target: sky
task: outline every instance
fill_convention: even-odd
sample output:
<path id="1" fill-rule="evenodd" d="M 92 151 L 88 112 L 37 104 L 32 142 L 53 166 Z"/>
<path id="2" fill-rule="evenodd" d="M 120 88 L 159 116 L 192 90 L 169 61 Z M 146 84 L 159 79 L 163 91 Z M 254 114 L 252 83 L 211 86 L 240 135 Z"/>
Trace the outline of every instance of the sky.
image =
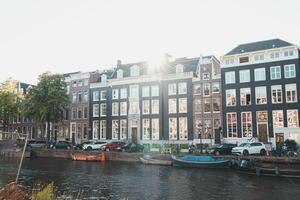
<path id="1" fill-rule="evenodd" d="M 0 82 L 10 77 L 27 83 L 36 84 L 38 75 L 47 71 L 54 73 L 65 73 L 77 71 L 90 71 L 114 67 L 119 59 L 124 63 L 136 62 L 145 60 L 156 65 L 166 52 L 174 57 L 196 57 L 200 55 L 214 55 L 218 57 L 224 55 L 238 44 L 276 38 L 280 38 L 294 44 L 300 45 L 300 0 L 294 0 L 166 0 L 25 0 L 0 0 Z"/>

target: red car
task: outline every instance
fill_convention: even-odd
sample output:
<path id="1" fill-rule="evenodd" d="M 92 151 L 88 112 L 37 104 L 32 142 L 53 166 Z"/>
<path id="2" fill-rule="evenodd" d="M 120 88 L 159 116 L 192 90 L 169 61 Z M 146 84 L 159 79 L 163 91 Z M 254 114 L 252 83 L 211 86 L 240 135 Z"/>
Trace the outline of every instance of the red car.
<path id="1" fill-rule="evenodd" d="M 112 142 L 107 144 L 106 144 L 102 146 L 102 150 L 105 151 L 120 150 L 122 149 L 120 148 L 126 144 L 125 142 Z"/>

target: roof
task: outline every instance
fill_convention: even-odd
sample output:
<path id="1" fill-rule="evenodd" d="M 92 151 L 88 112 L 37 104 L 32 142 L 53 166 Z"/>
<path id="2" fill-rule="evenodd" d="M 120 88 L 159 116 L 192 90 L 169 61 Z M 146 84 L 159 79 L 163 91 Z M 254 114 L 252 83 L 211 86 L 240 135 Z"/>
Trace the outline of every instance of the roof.
<path id="1" fill-rule="evenodd" d="M 176 66 L 180 64 L 184 66 L 184 72 L 196 72 L 200 57 L 190 58 L 182 57 L 184 58 L 178 58 L 173 61 L 168 64 L 170 65 L 165 65 L 163 71 L 168 74 L 176 73 Z"/>
<path id="2" fill-rule="evenodd" d="M 226 54 L 225 56 L 238 54 L 250 52 L 265 50 L 275 48 L 277 48 L 289 46 L 293 46 L 294 45 L 290 43 L 280 39 L 270 39 L 272 40 L 268 40 L 255 42 L 243 44 L 241 44 L 236 47 Z"/>
<path id="3" fill-rule="evenodd" d="M 146 75 L 147 71 L 147 69 L 149 66 L 149 64 L 147 62 L 143 61 L 139 62 L 123 64 L 119 63 L 117 67 L 115 68 L 113 73 L 111 75 L 112 78 L 117 78 L 117 72 L 119 69 L 123 70 L 123 77 L 129 77 L 130 75 L 130 68 L 135 65 L 140 67 L 140 75 Z"/>

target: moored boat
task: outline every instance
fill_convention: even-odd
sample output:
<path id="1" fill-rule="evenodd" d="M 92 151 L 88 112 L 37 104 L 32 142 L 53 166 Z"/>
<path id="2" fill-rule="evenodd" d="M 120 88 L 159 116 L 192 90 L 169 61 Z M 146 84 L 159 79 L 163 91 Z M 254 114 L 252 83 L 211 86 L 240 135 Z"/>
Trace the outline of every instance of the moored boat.
<path id="1" fill-rule="evenodd" d="M 141 157 L 139 158 L 142 163 L 148 165 L 161 165 L 170 166 L 172 165 L 172 161 L 170 160 L 162 160 L 149 158 Z"/>
<path id="2" fill-rule="evenodd" d="M 76 153 L 71 153 L 71 158 L 75 161 L 105 161 L 105 154 L 103 151 L 100 155 L 99 153 L 95 154 L 88 153 L 82 152 L 74 152 Z"/>
<path id="3" fill-rule="evenodd" d="M 229 166 L 229 160 L 225 160 L 224 158 L 215 158 L 211 156 L 192 156 L 194 155 L 178 156 L 172 155 L 172 162 L 173 166 L 185 167 L 200 168 L 228 168 Z"/>

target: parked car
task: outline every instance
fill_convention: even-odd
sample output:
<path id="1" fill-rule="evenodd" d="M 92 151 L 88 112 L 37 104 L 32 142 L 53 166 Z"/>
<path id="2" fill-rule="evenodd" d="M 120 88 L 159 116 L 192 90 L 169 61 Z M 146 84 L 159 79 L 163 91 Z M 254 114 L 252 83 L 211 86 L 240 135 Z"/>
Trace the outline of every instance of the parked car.
<path id="1" fill-rule="evenodd" d="M 97 150 L 102 149 L 103 146 L 107 144 L 106 142 L 102 142 L 98 141 L 99 142 L 93 141 L 95 142 L 88 142 L 84 144 L 83 145 L 83 149 L 86 150 Z"/>
<path id="2" fill-rule="evenodd" d="M 47 141 L 39 140 L 30 140 L 27 142 L 27 146 L 30 148 L 45 148 L 47 143 L 45 142 Z"/>
<path id="3" fill-rule="evenodd" d="M 232 150 L 232 154 L 237 155 L 245 155 L 243 156 L 251 155 L 255 154 L 266 155 L 266 147 L 263 143 L 259 142 L 253 142 L 251 143 L 246 143 L 248 144 L 243 143 L 242 146 L 234 147 Z"/>
<path id="4" fill-rule="evenodd" d="M 57 149 L 72 149 L 73 147 L 73 145 L 68 141 L 57 141 L 56 143 L 52 143 L 50 146 L 50 148 Z"/>
<path id="5" fill-rule="evenodd" d="M 121 147 L 121 150 L 124 152 L 142 152 L 144 148 L 144 146 L 140 144 L 133 143 L 129 143 Z"/>
<path id="6" fill-rule="evenodd" d="M 115 141 L 117 142 L 112 142 L 104 145 L 102 146 L 102 150 L 105 151 L 120 150 L 121 150 L 121 148 L 127 143 L 123 142 L 121 142 Z"/>
<path id="7" fill-rule="evenodd" d="M 219 145 L 212 147 L 208 150 L 208 153 L 216 155 L 227 155 L 231 154 L 232 147 L 233 148 L 237 146 L 236 144 L 222 144 L 220 145 Z"/>
<path id="8" fill-rule="evenodd" d="M 90 144 L 92 142 L 89 141 L 85 141 L 87 142 L 83 142 L 79 144 L 77 144 L 73 147 L 77 150 L 82 150 L 84 145 L 86 144 Z"/>

